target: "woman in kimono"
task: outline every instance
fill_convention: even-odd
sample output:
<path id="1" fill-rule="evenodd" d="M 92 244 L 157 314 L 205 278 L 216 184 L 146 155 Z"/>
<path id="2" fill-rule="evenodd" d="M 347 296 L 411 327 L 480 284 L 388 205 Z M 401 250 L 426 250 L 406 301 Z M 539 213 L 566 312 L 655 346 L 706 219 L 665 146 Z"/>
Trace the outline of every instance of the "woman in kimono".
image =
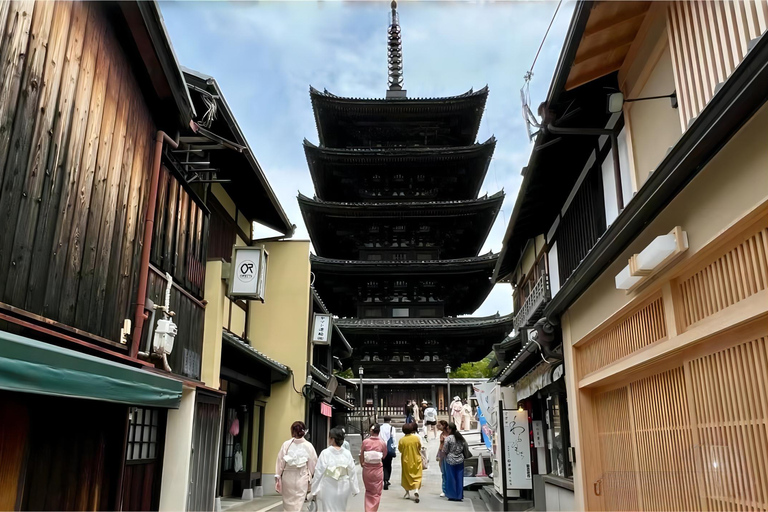
<path id="1" fill-rule="evenodd" d="M 401 484 L 405 491 L 404 499 L 410 499 L 410 491 L 414 490 L 415 503 L 419 503 L 420 499 L 418 491 L 421 487 L 422 476 L 421 439 L 418 433 L 418 427 L 413 423 L 403 425 L 402 429 L 404 436 L 400 440 L 398 444 L 398 450 L 402 453 L 401 466 Z"/>
<path id="2" fill-rule="evenodd" d="M 449 501 L 463 501 L 464 453 L 464 449 L 466 442 L 456 425 L 452 423 L 447 426 L 448 437 L 446 437 L 442 450 L 444 459 L 445 489 L 445 494 Z"/>
<path id="3" fill-rule="evenodd" d="M 461 425 L 460 430 L 470 430 L 470 421 L 473 414 L 472 410 L 472 406 L 468 403 L 467 399 L 464 399 L 462 408 Z"/>
<path id="4" fill-rule="evenodd" d="M 311 497 L 317 500 L 317 512 L 346 512 L 348 498 L 359 493 L 359 486 L 356 474 L 355 463 L 350 452 L 342 448 L 345 436 L 343 429 L 335 426 L 329 433 L 330 446 L 321 452 L 317 462 L 311 488 Z"/>
<path id="5" fill-rule="evenodd" d="M 303 438 L 307 429 L 302 421 L 297 421 L 292 424 L 291 429 L 292 438 L 283 444 L 276 460 L 276 490 L 283 496 L 283 510 L 296 512 L 301 510 L 306 498 L 312 476 L 314 472 L 317 459 L 317 455 L 315 449 L 311 443 Z"/>
<path id="6" fill-rule="evenodd" d="M 379 436 L 380 428 L 379 424 L 373 424 L 370 429 L 370 437 L 363 440 L 359 456 L 360 462 L 363 472 L 363 481 L 365 488 L 365 512 L 377 512 L 379 507 L 384 481 L 383 466 L 382 462 L 387 453 L 387 449 L 385 444 Z"/>
<path id="7" fill-rule="evenodd" d="M 449 407 L 449 412 L 453 421 L 453 423 L 460 427 L 462 422 L 461 419 L 463 411 L 463 405 L 461 400 L 459 396 L 455 396 Z"/>

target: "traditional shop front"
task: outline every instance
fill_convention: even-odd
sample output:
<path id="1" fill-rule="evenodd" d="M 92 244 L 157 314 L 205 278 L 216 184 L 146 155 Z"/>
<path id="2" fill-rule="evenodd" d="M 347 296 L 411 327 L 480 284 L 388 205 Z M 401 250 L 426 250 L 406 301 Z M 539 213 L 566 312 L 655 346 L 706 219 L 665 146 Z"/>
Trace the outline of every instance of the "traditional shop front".
<path id="1" fill-rule="evenodd" d="M 0 330 L 0 435 L 0 510 L 121 510 L 151 510 L 157 508 L 162 464 L 166 411 L 179 406 L 182 382 L 150 372 L 10 333 Z"/>

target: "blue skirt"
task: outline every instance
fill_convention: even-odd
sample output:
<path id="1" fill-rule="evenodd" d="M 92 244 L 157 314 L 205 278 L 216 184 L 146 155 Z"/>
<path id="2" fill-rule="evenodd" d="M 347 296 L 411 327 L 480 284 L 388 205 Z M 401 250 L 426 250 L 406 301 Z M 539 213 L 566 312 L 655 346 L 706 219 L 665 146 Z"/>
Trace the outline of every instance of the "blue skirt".
<path id="1" fill-rule="evenodd" d="M 463 500 L 464 463 L 453 465 L 446 462 L 444 467 L 445 487 L 445 491 L 446 497 L 450 500 Z"/>

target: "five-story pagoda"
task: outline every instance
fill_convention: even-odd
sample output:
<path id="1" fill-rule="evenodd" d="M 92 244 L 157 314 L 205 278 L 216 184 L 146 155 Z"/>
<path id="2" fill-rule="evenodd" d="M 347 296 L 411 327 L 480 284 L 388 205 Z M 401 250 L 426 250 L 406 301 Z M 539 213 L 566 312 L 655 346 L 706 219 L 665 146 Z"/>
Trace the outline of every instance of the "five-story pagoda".
<path id="1" fill-rule="evenodd" d="M 341 317 L 337 323 L 353 347 L 352 368 L 364 367 L 366 380 L 377 383 L 377 406 L 402 406 L 404 399 L 428 398 L 445 407 L 449 398 L 439 389 L 435 393 L 434 381 L 445 382 L 445 366 L 482 359 L 512 328 L 512 316 L 468 317 L 482 304 L 493 286 L 491 280 L 497 254 L 478 255 L 502 204 L 504 192 L 478 197 L 496 142 L 475 143 L 488 92 L 487 88 L 453 97 L 421 99 L 408 98 L 403 88 L 402 55 L 398 15 L 393 1 L 388 45 L 389 85 L 385 99 L 343 98 L 311 88 L 310 93 L 320 144 L 303 143 L 316 194 L 313 199 L 300 194 L 298 201 L 316 253 L 311 258 L 314 284 L 330 310 Z M 466 395 L 465 386 L 455 394 Z"/>

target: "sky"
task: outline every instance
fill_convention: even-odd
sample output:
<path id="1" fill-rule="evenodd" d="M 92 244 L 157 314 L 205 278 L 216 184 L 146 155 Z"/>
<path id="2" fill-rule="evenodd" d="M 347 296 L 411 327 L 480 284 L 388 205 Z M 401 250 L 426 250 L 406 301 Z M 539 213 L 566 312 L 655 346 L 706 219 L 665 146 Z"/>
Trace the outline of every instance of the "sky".
<path id="1" fill-rule="evenodd" d="M 314 190 L 302 146 L 303 139 L 319 143 L 309 96 L 309 85 L 342 96 L 383 98 L 387 87 L 386 45 L 390 1 L 322 1 L 212 2 L 164 1 L 160 7 L 179 63 L 215 78 L 288 217 L 297 227 L 294 238 L 309 239 L 296 199 L 298 191 L 313 197 Z M 480 195 L 504 189 L 507 197 L 481 253 L 499 252 L 531 149 L 521 111 L 520 90 L 558 4 L 547 0 L 530 1 L 464 2 L 401 0 L 398 4 L 403 45 L 404 85 L 409 97 L 452 96 L 488 85 L 490 90 L 478 137 L 481 142 L 495 134 L 498 143 Z M 572 13 L 574 1 L 563 1 L 535 65 L 530 86 L 531 110 L 545 99 Z M 506 284 L 498 284 L 475 315 L 508 314 L 512 309 L 511 288 Z"/>

